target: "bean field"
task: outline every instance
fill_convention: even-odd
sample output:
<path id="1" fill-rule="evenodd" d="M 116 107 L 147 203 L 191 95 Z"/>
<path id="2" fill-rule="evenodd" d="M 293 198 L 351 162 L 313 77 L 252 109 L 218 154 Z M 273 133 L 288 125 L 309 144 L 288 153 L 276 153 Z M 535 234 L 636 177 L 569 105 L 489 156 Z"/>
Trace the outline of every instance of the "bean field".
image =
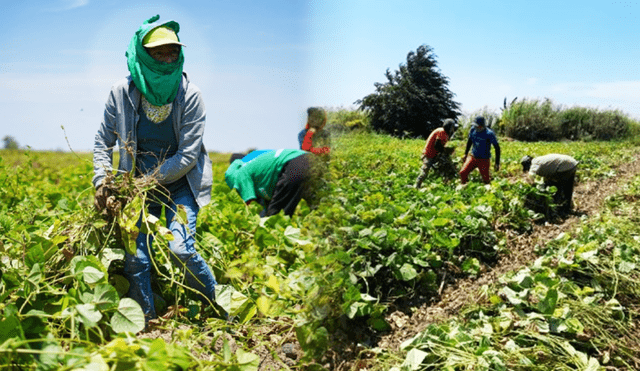
<path id="1" fill-rule="evenodd" d="M 488 186 L 483 184 L 476 170 L 464 187 L 456 179 L 446 182 L 432 172 L 418 191 L 413 186 L 420 169 L 423 140 L 401 139 L 356 130 L 334 134 L 330 164 L 319 192 L 323 199 L 313 208 L 302 201 L 293 217 L 278 215 L 260 219 L 258 204 L 246 205 L 223 181 L 230 154 L 211 153 L 214 175 L 211 203 L 199 211 L 196 248 L 210 265 L 217 279 L 215 311 L 203 311 L 192 292 L 183 283 L 184 274 L 170 262 L 163 219 L 149 222 L 148 231 L 155 234 L 154 289 L 158 313 L 164 314 L 158 326 L 144 332 L 144 318 L 138 304 L 126 297 L 128 283 L 122 274 L 122 261 L 149 186 L 121 176 L 128 198 L 120 214 L 108 218 L 94 210 L 91 153 L 1 151 L 0 161 L 0 368 L 10 370 L 442 370 L 631 370 L 640 369 L 640 232 L 637 227 L 640 204 L 640 152 L 634 141 L 528 143 L 501 139 L 502 165 Z M 551 189 L 544 189 L 541 181 L 523 174 L 518 160 L 525 154 L 536 156 L 549 153 L 567 153 L 580 161 L 573 212 L 567 216 L 556 214 Z M 453 163 L 460 167 L 465 143 L 458 137 L 454 141 Z"/>

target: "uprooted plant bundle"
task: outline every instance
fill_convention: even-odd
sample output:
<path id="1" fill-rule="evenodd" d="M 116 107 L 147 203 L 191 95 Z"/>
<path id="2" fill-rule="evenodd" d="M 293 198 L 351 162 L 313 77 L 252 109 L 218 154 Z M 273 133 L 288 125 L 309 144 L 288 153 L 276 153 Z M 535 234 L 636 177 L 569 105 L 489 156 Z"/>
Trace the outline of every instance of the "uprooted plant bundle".
<path id="1" fill-rule="evenodd" d="M 458 177 L 458 171 L 457 167 L 452 158 L 452 155 L 454 151 L 454 147 L 445 147 L 445 151 L 437 154 L 436 160 L 437 160 L 434 166 L 434 171 L 446 181 L 450 181 Z"/>
<path id="2" fill-rule="evenodd" d="M 159 224 L 160 220 L 156 217 L 147 213 L 144 207 L 148 200 L 152 200 L 154 193 L 163 192 L 163 187 L 159 185 L 156 173 L 140 177 L 133 177 L 131 173 L 125 173 L 119 176 L 111 173 L 103 180 L 102 187 L 107 187 L 109 196 L 107 198 L 105 208 L 99 212 L 114 230 L 117 238 L 130 254 L 135 254 L 135 241 L 140 230 L 162 235 L 170 240 L 172 239 L 171 232 Z M 186 222 L 186 215 L 181 219 Z M 140 219 L 140 227 L 136 226 Z"/>

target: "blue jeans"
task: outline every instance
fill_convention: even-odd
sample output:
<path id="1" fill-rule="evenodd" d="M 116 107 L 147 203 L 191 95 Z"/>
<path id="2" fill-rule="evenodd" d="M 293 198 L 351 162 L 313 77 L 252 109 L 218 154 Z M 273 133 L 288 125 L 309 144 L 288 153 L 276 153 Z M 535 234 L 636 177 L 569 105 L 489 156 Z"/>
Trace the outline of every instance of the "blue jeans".
<path id="1" fill-rule="evenodd" d="M 208 265 L 195 249 L 195 239 L 197 215 L 199 211 L 199 207 L 188 186 L 180 188 L 169 197 L 159 195 L 157 202 L 152 202 L 147 205 L 149 213 L 159 218 L 161 214 L 163 204 L 167 204 L 165 212 L 167 226 L 174 236 L 174 240 L 169 242 L 170 255 L 173 263 L 186 273 L 186 282 L 188 286 L 198 291 L 204 296 L 201 300 L 207 304 L 215 299 L 215 287 L 217 283 Z M 130 284 L 128 296 L 138 302 L 144 312 L 146 321 L 157 317 L 155 310 L 151 282 L 151 260 L 154 254 L 152 247 L 153 236 L 140 233 L 136 239 L 137 251 L 135 256 L 126 252 L 125 263 L 125 275 Z M 176 205 L 183 205 L 187 213 L 187 227 L 173 220 L 176 212 Z M 142 225 L 139 219 L 138 226 Z"/>

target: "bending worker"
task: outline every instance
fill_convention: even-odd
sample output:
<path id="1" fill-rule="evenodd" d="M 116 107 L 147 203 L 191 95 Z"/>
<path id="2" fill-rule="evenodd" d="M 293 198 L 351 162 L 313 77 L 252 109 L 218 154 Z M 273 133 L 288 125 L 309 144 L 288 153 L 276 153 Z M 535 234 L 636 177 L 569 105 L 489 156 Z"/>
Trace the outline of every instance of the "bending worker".
<path id="1" fill-rule="evenodd" d="M 255 200 L 265 207 L 260 215 L 264 217 L 274 215 L 283 210 L 285 214 L 291 216 L 294 212 L 300 200 L 305 197 L 308 192 L 307 187 L 309 186 L 311 153 L 296 149 L 279 149 L 264 152 L 246 162 L 241 159 L 234 160 L 225 173 L 225 180 L 230 189 L 236 189 L 242 199 L 247 205 Z"/>
<path id="2" fill-rule="evenodd" d="M 560 206 L 562 212 L 568 213 L 571 209 L 572 203 L 573 190 L 575 182 L 575 175 L 579 162 L 570 156 L 561 154 L 549 154 L 533 158 L 527 155 L 520 160 L 523 168 L 523 172 L 528 172 L 532 175 L 538 175 L 543 177 L 545 186 L 554 186 L 558 189 L 554 195 L 554 202 Z"/>
<path id="3" fill-rule="evenodd" d="M 430 169 L 436 165 L 441 158 L 438 154 L 445 152 L 445 145 L 453 135 L 457 127 L 453 119 L 444 119 L 443 126 L 432 131 L 427 140 L 421 157 L 423 164 L 419 175 L 416 181 L 415 188 L 420 188 Z"/>

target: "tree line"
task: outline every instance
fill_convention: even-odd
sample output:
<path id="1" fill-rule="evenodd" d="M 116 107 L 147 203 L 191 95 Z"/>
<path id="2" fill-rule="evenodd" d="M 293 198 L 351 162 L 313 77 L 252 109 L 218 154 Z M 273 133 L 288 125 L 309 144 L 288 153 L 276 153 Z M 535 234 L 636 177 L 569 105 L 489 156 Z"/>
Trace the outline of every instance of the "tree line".
<path id="1" fill-rule="evenodd" d="M 387 68 L 385 75 L 387 81 L 383 83 L 374 82 L 375 92 L 355 102 L 359 110 L 366 115 L 371 129 L 394 136 L 404 138 L 421 138 L 426 139 L 433 130 L 441 126 L 443 121 L 448 118 L 457 119 L 461 115 L 460 104 L 454 100 L 455 94 L 448 88 L 449 80 L 438 67 L 436 56 L 432 48 L 427 45 L 421 45 L 414 51 L 409 52 L 405 63 L 400 64 L 398 70 L 392 72 Z M 597 109 L 580 107 L 567 108 L 555 105 L 550 99 L 538 100 L 512 100 L 508 105 L 506 97 L 500 116 L 492 114 L 487 118 L 491 128 L 498 134 L 524 141 L 593 140 L 611 140 L 625 137 L 637 131 L 639 125 L 620 111 L 601 111 Z M 351 119 L 354 128 L 362 126 L 362 122 Z"/>

